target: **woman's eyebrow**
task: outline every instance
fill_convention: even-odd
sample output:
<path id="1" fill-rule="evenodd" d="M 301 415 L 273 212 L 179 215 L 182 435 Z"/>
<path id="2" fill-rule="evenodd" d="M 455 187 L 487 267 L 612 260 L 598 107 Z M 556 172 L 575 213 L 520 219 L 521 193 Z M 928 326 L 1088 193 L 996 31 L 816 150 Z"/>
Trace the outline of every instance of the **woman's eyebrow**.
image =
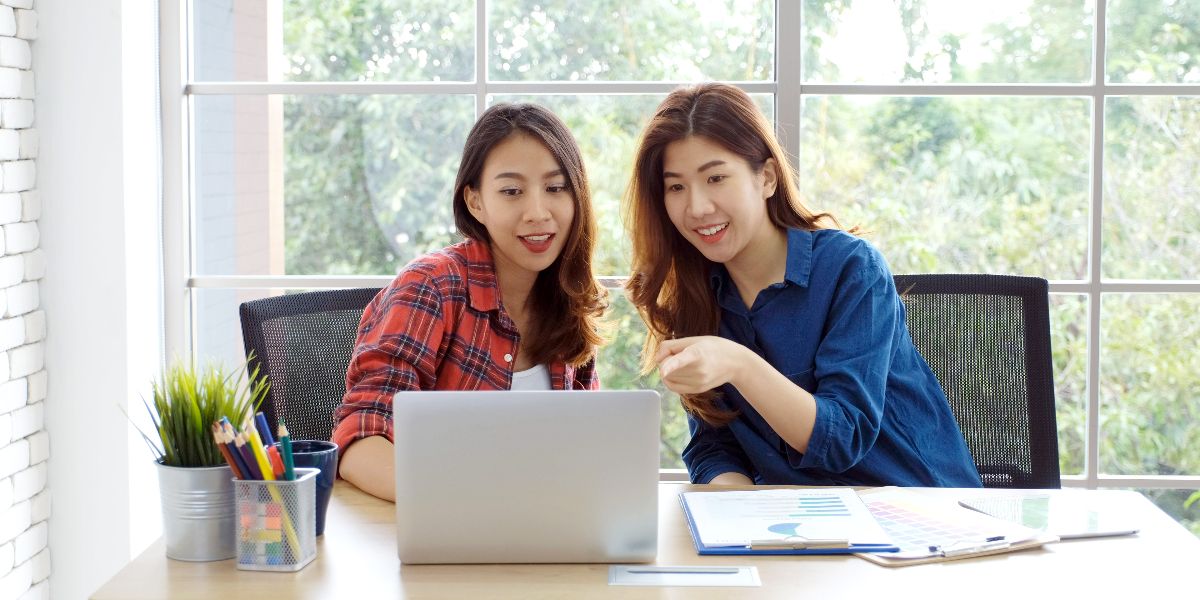
<path id="1" fill-rule="evenodd" d="M 703 172 L 708 169 L 718 166 L 726 164 L 726 161 L 718 159 L 707 162 L 697 169 L 697 172 Z M 673 177 L 678 178 L 682 177 L 680 174 L 669 171 L 663 171 L 663 178 L 669 178 Z"/>
<path id="2" fill-rule="evenodd" d="M 506 178 L 524 180 L 527 178 L 520 173 L 514 172 L 503 172 L 496 175 L 493 179 L 502 179 Z M 561 168 L 546 172 L 542 177 L 544 179 L 548 179 L 557 176 L 563 175 L 563 171 Z"/>

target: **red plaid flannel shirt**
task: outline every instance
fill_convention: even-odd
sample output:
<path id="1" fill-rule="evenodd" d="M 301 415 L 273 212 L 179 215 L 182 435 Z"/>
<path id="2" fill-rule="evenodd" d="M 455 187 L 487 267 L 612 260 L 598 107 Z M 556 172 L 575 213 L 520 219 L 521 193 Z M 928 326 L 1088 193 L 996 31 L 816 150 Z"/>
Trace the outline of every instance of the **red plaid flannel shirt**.
<path id="1" fill-rule="evenodd" d="M 388 287 L 383 289 L 364 310 L 346 378 L 347 391 L 342 404 L 335 410 L 333 439 L 342 451 L 358 439 L 380 434 L 393 441 L 392 394 L 404 390 L 509 390 L 520 337 L 512 320 L 500 306 L 499 293 L 490 249 L 486 243 L 469 240 L 419 258 L 408 264 Z M 558 361 L 548 365 L 553 389 L 599 389 L 599 381 L 593 360 L 577 368 Z"/>

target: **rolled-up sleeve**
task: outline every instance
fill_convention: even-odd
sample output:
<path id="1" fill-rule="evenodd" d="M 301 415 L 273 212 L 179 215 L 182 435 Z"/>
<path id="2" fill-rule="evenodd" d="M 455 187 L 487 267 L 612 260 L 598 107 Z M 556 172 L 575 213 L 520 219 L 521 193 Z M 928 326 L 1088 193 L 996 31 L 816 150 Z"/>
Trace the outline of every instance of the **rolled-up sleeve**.
<path id="1" fill-rule="evenodd" d="M 715 477 L 723 473 L 730 472 L 742 473 L 752 480 L 755 478 L 748 458 L 728 426 L 714 426 L 688 413 L 688 421 L 691 437 L 681 456 L 693 483 L 707 484 Z"/>
<path id="2" fill-rule="evenodd" d="M 446 325 L 443 313 L 443 297 L 424 272 L 412 271 L 404 274 L 375 298 L 364 312 L 346 378 L 346 391 L 341 405 L 335 410 L 333 440 L 342 452 L 358 439 L 380 435 L 393 442 L 392 413 L 392 397 L 397 392 L 407 390 L 432 389 L 436 381 L 437 367 L 445 350 L 444 337 Z"/>
<path id="3" fill-rule="evenodd" d="M 896 344 L 895 332 L 899 322 L 899 300 L 892 277 L 881 257 L 872 254 L 855 269 L 846 273 L 836 292 L 824 334 L 815 357 L 816 401 L 816 418 L 806 451 L 802 453 L 787 447 L 789 465 L 795 469 L 816 468 L 840 474 L 858 464 L 873 447 L 880 431 L 886 398 L 887 379 Z"/>

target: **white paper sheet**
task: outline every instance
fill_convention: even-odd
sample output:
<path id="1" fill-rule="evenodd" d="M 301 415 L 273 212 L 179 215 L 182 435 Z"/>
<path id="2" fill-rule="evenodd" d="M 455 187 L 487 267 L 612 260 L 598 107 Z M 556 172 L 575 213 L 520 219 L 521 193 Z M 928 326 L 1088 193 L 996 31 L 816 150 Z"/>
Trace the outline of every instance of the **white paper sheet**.
<path id="1" fill-rule="evenodd" d="M 701 492 L 685 492 L 683 496 L 694 522 L 701 541 L 705 546 L 748 546 L 751 541 L 791 539 L 796 536 L 811 540 L 845 540 L 852 544 L 890 544 L 890 538 L 877 523 L 856 493 L 849 488 L 816 488 L 812 489 L 772 489 L 745 491 Z"/>

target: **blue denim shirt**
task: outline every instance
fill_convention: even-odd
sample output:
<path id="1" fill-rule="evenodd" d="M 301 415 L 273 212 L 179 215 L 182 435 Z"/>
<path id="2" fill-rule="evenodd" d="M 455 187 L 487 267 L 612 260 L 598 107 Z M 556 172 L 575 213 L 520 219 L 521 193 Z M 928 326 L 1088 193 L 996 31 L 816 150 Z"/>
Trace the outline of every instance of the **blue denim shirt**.
<path id="1" fill-rule="evenodd" d="M 762 290 L 748 310 L 723 265 L 714 266 L 712 279 L 721 314 L 719 335 L 748 347 L 816 399 L 815 425 L 806 452 L 800 453 L 784 442 L 730 383 L 719 388 L 724 406 L 740 413 L 728 426 L 714 427 L 688 415 L 692 437 L 682 455 L 693 482 L 706 483 L 723 472 L 741 472 L 758 484 L 979 487 L 981 482 L 962 435 L 935 376 L 912 343 L 905 324 L 905 310 L 883 256 L 865 240 L 837 230 L 789 230 L 785 280 Z"/>

